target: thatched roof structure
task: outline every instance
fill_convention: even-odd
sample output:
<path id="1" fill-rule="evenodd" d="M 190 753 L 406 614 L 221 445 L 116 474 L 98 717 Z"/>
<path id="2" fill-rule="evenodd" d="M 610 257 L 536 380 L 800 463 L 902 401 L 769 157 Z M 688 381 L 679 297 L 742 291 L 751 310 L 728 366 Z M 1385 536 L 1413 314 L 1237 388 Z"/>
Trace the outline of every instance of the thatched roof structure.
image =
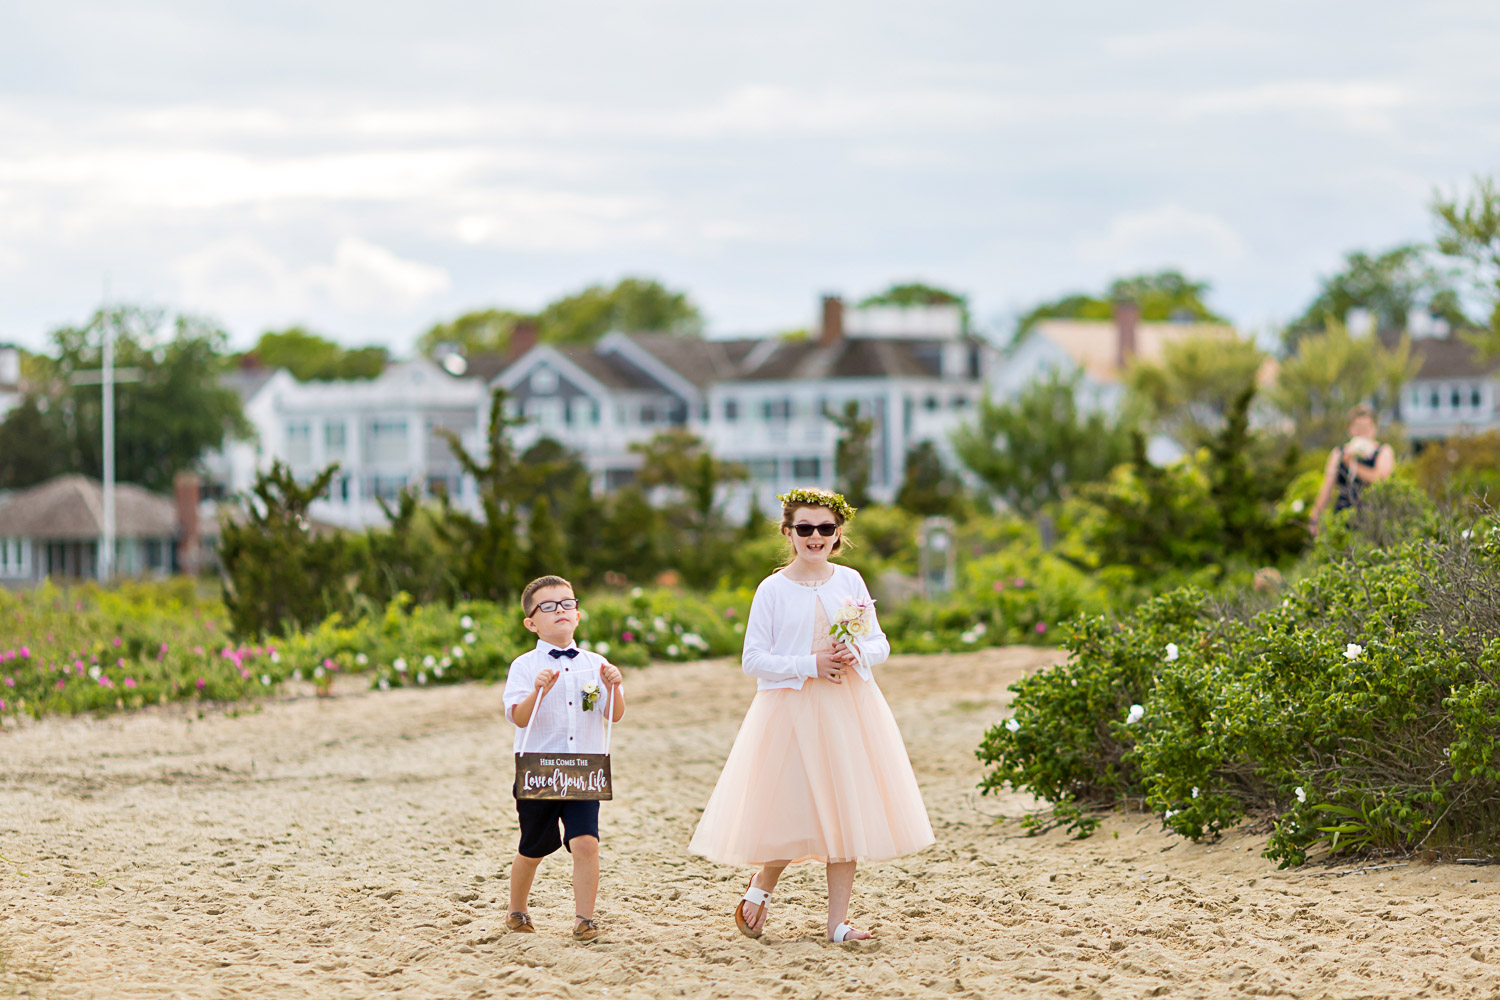
<path id="1" fill-rule="evenodd" d="M 59 477 L 0 499 L 0 537 L 64 540 L 96 539 L 103 534 L 103 491 L 100 482 L 74 474 Z M 152 538 L 175 537 L 179 531 L 173 501 L 130 484 L 117 484 L 115 505 L 117 538 Z"/>

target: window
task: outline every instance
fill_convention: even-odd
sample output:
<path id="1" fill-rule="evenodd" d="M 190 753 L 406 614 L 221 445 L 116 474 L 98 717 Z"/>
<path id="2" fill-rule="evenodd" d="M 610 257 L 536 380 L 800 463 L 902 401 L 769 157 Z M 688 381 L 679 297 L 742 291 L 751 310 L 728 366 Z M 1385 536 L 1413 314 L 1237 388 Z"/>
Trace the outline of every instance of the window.
<path id="1" fill-rule="evenodd" d="M 758 481 L 767 482 L 775 482 L 777 478 L 777 460 L 773 458 L 763 458 L 761 459 L 753 459 L 745 463 L 746 467 L 751 478 Z"/>
<path id="2" fill-rule="evenodd" d="M 1440 398 L 1438 390 L 1434 388 L 1430 393 L 1429 400 L 1429 408 L 1435 411 L 1440 407 Z"/>
<path id="3" fill-rule="evenodd" d="M 655 406 L 651 404 L 645 404 L 640 408 L 639 415 L 639 421 L 642 426 L 649 426 L 657 423 L 657 412 Z"/>
<path id="4" fill-rule="evenodd" d="M 325 441 L 326 457 L 330 460 L 343 456 L 346 448 L 346 424 L 341 420 L 331 420 L 325 423 Z"/>
<path id="5" fill-rule="evenodd" d="M 397 475 L 374 475 L 369 478 L 368 485 L 368 493 L 373 497 L 389 501 L 395 501 L 407 484 L 406 477 Z"/>
<path id="6" fill-rule="evenodd" d="M 774 400 L 766 400 L 764 404 L 764 417 L 769 422 L 784 422 L 789 420 L 791 415 L 791 399 L 783 398 Z"/>
<path id="7" fill-rule="evenodd" d="M 1482 403 L 1482 396 L 1480 388 L 1476 386 L 1472 388 L 1470 398 L 1472 409 L 1477 411 L 1481 409 Z"/>
<path id="8" fill-rule="evenodd" d="M 805 458 L 793 458 L 792 463 L 792 472 L 793 478 L 798 479 L 817 480 L 820 476 L 820 459 L 816 457 L 809 457 Z"/>
<path id="9" fill-rule="evenodd" d="M 734 399 L 729 399 L 724 402 L 723 413 L 726 422 L 737 422 L 739 415 L 739 411 L 738 400 Z"/>
<path id="10" fill-rule="evenodd" d="M 1421 402 L 1421 395 L 1419 390 L 1415 388 L 1411 390 L 1410 397 L 1410 404 L 1413 409 L 1416 409 L 1420 408 Z"/>
<path id="11" fill-rule="evenodd" d="M 970 404 L 970 400 L 966 397 L 962 396 L 958 396 L 953 398 L 950 405 L 953 410 L 958 411 L 966 410 Z"/>
<path id="12" fill-rule="evenodd" d="M 145 544 L 145 564 L 148 569 L 166 569 L 163 558 L 163 546 L 160 539 L 146 539 Z"/>
<path id="13" fill-rule="evenodd" d="M 606 490 L 613 491 L 630 485 L 635 481 L 636 471 L 630 467 L 606 469 L 605 482 Z"/>
<path id="14" fill-rule="evenodd" d="M 457 492 L 457 477 L 451 477 L 440 474 L 429 474 L 426 478 L 426 491 L 428 496 L 437 497 L 441 495 L 454 496 Z"/>
<path id="15" fill-rule="evenodd" d="M 557 399 L 539 399 L 533 398 L 527 402 L 525 408 L 526 416 L 540 427 L 544 429 L 555 429 L 563 424 L 563 403 Z"/>
<path id="16" fill-rule="evenodd" d="M 0 577 L 11 578 L 28 577 L 30 573 L 30 546 L 24 539 L 12 537 L 13 538 L 0 538 Z"/>
<path id="17" fill-rule="evenodd" d="M 287 462 L 292 465 L 305 465 L 312 463 L 311 430 L 311 424 L 307 421 L 296 421 L 286 424 L 287 454 Z"/>
<path id="18" fill-rule="evenodd" d="M 549 395 L 555 392 L 558 386 L 558 375 L 552 368 L 544 366 L 540 366 L 532 372 L 529 378 L 529 384 L 531 391 L 539 395 Z"/>
<path id="19" fill-rule="evenodd" d="M 407 423 L 404 418 L 373 419 L 368 425 L 368 459 L 373 462 L 406 462 L 408 457 Z"/>
<path id="20" fill-rule="evenodd" d="M 937 411 L 939 407 L 939 402 L 937 396 L 929 395 L 924 400 L 923 406 L 926 411 L 931 412 Z"/>
<path id="21" fill-rule="evenodd" d="M 1452 408 L 1456 410 L 1461 406 L 1461 390 L 1456 386 L 1451 389 L 1450 400 Z"/>

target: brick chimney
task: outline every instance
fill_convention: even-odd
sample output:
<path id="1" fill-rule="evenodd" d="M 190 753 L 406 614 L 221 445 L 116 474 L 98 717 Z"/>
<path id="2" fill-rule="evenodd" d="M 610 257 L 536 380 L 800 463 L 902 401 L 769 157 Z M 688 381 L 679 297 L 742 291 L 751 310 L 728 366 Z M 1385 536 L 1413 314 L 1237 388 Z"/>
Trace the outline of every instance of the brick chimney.
<path id="1" fill-rule="evenodd" d="M 178 530 L 178 571 L 185 575 L 196 575 L 200 561 L 200 536 L 198 518 L 198 509 L 201 490 L 199 475 L 189 472 L 182 472 L 175 476 L 173 482 L 173 494 Z"/>
<path id="2" fill-rule="evenodd" d="M 1114 302 L 1114 318 L 1117 334 L 1117 366 L 1122 370 L 1127 367 L 1137 354 L 1137 331 L 1141 316 L 1140 305 L 1134 301 L 1121 299 Z"/>
<path id="3" fill-rule="evenodd" d="M 844 303 L 839 295 L 823 295 L 822 300 L 822 316 L 818 346 L 826 348 L 836 346 L 844 339 Z"/>
<path id="4" fill-rule="evenodd" d="M 538 343 L 538 327 L 536 321 L 528 319 L 523 319 L 516 322 L 515 326 L 511 330 L 507 352 L 507 360 L 513 362 L 533 348 Z"/>

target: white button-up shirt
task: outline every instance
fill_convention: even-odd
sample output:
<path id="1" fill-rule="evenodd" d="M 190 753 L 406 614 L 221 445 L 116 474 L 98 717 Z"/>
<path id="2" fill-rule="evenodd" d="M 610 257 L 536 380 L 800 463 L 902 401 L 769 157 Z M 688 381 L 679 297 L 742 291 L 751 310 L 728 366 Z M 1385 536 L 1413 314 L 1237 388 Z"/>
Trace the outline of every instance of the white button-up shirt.
<path id="1" fill-rule="evenodd" d="M 536 648 L 515 659 L 510 666 L 503 697 L 506 719 L 515 725 L 514 709 L 532 695 L 537 675 L 544 669 L 553 669 L 558 675 L 557 681 L 534 708 L 528 726 L 515 729 L 514 752 L 521 752 L 523 737 L 531 730 L 525 745 L 526 752 L 606 753 L 606 714 L 610 692 L 600 679 L 600 668 L 605 659 L 594 652 L 579 650 L 576 657 L 552 657 L 549 652 L 559 648 L 539 639 Z M 599 695 L 591 711 L 583 711 L 583 688 L 591 682 L 599 686 Z"/>

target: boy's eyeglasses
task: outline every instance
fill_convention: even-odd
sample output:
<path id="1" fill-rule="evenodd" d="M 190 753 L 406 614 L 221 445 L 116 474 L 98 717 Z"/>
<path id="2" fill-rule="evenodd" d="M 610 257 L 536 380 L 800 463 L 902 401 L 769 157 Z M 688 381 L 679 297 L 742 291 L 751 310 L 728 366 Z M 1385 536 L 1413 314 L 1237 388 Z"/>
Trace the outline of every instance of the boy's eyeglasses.
<path id="1" fill-rule="evenodd" d="M 813 524 L 799 523 L 792 526 L 800 537 L 810 537 L 815 531 L 823 537 L 832 537 L 838 530 L 838 525 L 834 523 Z"/>
<path id="2" fill-rule="evenodd" d="M 550 600 L 540 602 L 533 607 L 532 613 L 540 612 L 549 613 L 559 610 L 576 610 L 580 602 L 576 599 L 564 599 L 562 600 Z"/>

